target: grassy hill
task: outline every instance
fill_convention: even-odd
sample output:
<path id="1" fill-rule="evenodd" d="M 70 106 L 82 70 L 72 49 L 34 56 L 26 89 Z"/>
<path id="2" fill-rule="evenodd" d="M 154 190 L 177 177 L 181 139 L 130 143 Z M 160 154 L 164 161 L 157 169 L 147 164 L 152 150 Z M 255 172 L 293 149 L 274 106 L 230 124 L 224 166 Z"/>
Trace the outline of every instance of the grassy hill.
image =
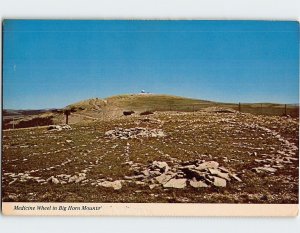
<path id="1" fill-rule="evenodd" d="M 211 105 L 215 103 L 215 102 L 208 101 L 168 95 L 156 94 L 125 94 L 113 96 L 103 99 L 96 98 L 78 102 L 67 106 L 67 108 L 75 108 L 79 110 L 87 110 L 85 111 L 94 110 L 101 110 L 105 111 L 120 110 L 131 110 L 135 111 L 156 110 L 172 110 L 172 107 L 181 108 L 191 107 L 193 105 Z"/>
<path id="2" fill-rule="evenodd" d="M 274 103 L 241 103 L 241 106 L 237 103 L 226 103 L 209 101 L 176 96 L 159 94 L 124 94 L 109 97 L 104 99 L 95 98 L 82 101 L 67 106 L 68 109 L 72 108 L 78 111 L 83 111 L 87 113 L 104 112 L 108 113 L 113 112 L 118 115 L 123 111 L 134 111 L 138 113 L 145 111 L 197 111 L 209 107 L 215 107 L 228 108 L 236 110 L 240 110 L 247 113 L 267 115 L 275 115 L 279 116 L 284 115 L 290 115 L 294 117 L 299 117 L 299 106 L 290 104 L 287 105 Z"/>

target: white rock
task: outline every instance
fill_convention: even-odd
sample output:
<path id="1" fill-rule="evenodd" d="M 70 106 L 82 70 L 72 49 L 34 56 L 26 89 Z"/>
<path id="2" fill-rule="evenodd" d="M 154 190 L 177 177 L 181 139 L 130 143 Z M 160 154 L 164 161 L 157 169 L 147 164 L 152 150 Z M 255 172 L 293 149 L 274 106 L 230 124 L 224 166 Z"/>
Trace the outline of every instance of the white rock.
<path id="1" fill-rule="evenodd" d="M 257 170 L 255 171 L 257 172 L 261 171 L 272 172 L 272 173 L 277 171 L 277 169 L 276 168 L 268 167 L 258 167 L 253 169 Z"/>
<path id="2" fill-rule="evenodd" d="M 210 168 L 214 168 L 214 169 L 218 168 L 219 164 L 218 162 L 212 161 L 207 161 L 209 162 L 205 162 L 201 164 L 197 167 L 195 168 L 198 170 L 202 170 Z"/>
<path id="3" fill-rule="evenodd" d="M 113 188 L 114 190 L 118 190 L 122 188 L 122 184 L 120 180 L 115 180 L 117 181 L 109 182 L 111 181 L 106 181 L 99 183 L 99 185 L 104 187 Z"/>
<path id="4" fill-rule="evenodd" d="M 226 187 L 226 180 L 222 178 L 216 177 L 214 177 L 214 183 L 213 184 L 218 187 Z"/>
<path id="5" fill-rule="evenodd" d="M 157 161 L 155 161 L 151 164 L 155 167 L 158 167 L 160 169 L 164 169 L 164 172 L 167 172 L 169 169 L 169 167 L 167 163 L 165 162 Z"/>
<path id="6" fill-rule="evenodd" d="M 238 177 L 237 176 L 237 175 L 229 173 L 229 175 L 235 179 L 236 180 L 240 182 L 242 182 L 242 180 Z"/>
<path id="7" fill-rule="evenodd" d="M 213 175 L 219 176 L 219 177 L 227 180 L 230 181 L 229 174 L 227 173 L 223 173 L 216 169 L 209 168 L 209 172 Z"/>
<path id="8" fill-rule="evenodd" d="M 155 184 L 152 184 L 150 185 L 149 186 L 149 187 L 151 190 L 160 185 Z"/>
<path id="9" fill-rule="evenodd" d="M 154 178 L 161 184 L 164 184 L 170 180 L 174 175 L 169 175 L 163 174 Z"/>
<path id="10" fill-rule="evenodd" d="M 58 179 L 52 176 L 51 175 L 50 180 L 51 182 L 55 184 L 56 184 L 60 183 Z"/>
<path id="11" fill-rule="evenodd" d="M 163 187 L 168 188 L 176 188 L 181 189 L 186 187 L 186 183 L 187 179 L 172 179 L 170 180 L 166 183 L 163 185 Z"/>
<path id="12" fill-rule="evenodd" d="M 190 183 L 191 186 L 195 188 L 209 187 L 208 186 L 208 185 L 202 181 L 197 181 L 191 180 Z"/>

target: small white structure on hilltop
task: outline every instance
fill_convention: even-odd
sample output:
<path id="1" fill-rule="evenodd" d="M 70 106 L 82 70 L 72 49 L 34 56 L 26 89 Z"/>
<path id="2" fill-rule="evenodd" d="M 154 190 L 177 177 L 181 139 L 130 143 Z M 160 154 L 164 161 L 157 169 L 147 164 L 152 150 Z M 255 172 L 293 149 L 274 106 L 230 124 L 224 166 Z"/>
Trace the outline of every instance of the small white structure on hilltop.
<path id="1" fill-rule="evenodd" d="M 152 94 L 150 92 L 146 92 L 145 90 L 140 90 L 142 91 L 138 94 L 141 95 Z"/>

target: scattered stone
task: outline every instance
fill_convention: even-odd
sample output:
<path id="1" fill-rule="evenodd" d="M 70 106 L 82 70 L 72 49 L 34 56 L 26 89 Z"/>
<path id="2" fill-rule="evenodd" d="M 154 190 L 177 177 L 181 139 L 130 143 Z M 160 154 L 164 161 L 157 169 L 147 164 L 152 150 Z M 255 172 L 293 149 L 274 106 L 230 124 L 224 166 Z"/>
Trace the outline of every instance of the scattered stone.
<path id="1" fill-rule="evenodd" d="M 277 171 L 277 169 L 276 168 L 268 167 L 255 167 L 257 168 L 253 168 L 253 170 L 259 173 L 261 171 L 269 172 L 273 173 Z"/>
<path id="2" fill-rule="evenodd" d="M 74 183 L 72 182 L 77 183 L 78 183 L 86 179 L 86 174 L 84 173 L 80 173 L 77 175 L 75 175 L 71 177 L 68 179 L 68 183 Z"/>
<path id="3" fill-rule="evenodd" d="M 66 130 L 71 130 L 72 128 L 68 125 L 52 125 L 48 126 L 48 128 L 49 131 L 55 130 L 57 131 Z"/>
<path id="4" fill-rule="evenodd" d="M 14 194 L 10 194 L 9 193 L 8 198 L 14 201 L 17 201 L 18 199 L 18 195 Z"/>
<path id="5" fill-rule="evenodd" d="M 114 130 L 110 130 L 106 132 L 105 131 L 105 136 L 111 139 L 120 139 L 124 140 L 136 138 L 143 138 L 158 137 L 158 138 L 166 136 L 162 129 L 152 129 L 140 127 L 136 127 L 134 128 L 130 128 L 126 129 L 120 128 L 115 128 Z"/>

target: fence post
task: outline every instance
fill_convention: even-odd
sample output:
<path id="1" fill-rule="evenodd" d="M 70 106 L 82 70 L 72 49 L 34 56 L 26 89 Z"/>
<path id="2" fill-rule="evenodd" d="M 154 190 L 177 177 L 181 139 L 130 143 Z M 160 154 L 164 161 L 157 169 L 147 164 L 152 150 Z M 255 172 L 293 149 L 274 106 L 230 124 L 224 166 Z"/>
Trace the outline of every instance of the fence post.
<path id="1" fill-rule="evenodd" d="M 239 101 L 238 107 L 238 111 L 241 112 L 241 103 Z"/>
<path id="2" fill-rule="evenodd" d="M 285 103 L 285 116 L 287 116 L 287 105 Z"/>
<path id="3" fill-rule="evenodd" d="M 68 116 L 69 116 L 71 111 L 69 110 L 65 110 L 64 113 L 66 117 L 66 124 L 68 124 Z"/>

